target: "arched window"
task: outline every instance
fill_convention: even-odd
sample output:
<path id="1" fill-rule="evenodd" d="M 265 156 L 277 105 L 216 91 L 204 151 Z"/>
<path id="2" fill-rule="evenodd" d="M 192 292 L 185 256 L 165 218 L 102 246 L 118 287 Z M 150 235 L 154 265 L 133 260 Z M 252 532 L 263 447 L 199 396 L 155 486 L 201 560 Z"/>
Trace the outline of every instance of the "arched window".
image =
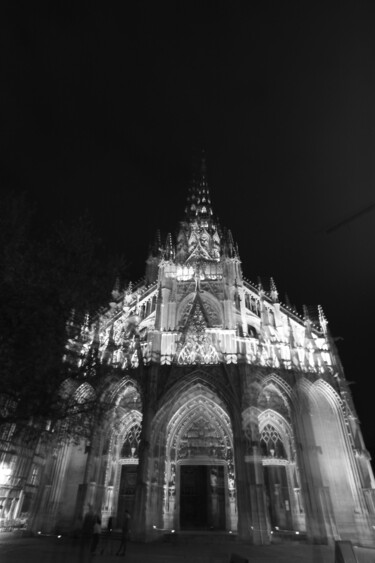
<path id="1" fill-rule="evenodd" d="M 255 328 L 251 325 L 248 324 L 247 327 L 248 335 L 253 338 L 258 338 L 257 332 Z"/>
<path id="2" fill-rule="evenodd" d="M 281 459 L 287 459 L 287 457 L 283 443 L 281 437 L 279 433 L 271 424 L 266 424 L 261 433 L 260 441 L 260 445 L 261 451 L 263 456 L 269 457 L 273 457 Z"/>
<path id="3" fill-rule="evenodd" d="M 129 429 L 127 433 L 121 449 L 120 458 L 138 458 L 139 450 L 139 446 L 141 431 L 141 425 L 137 423 Z"/>

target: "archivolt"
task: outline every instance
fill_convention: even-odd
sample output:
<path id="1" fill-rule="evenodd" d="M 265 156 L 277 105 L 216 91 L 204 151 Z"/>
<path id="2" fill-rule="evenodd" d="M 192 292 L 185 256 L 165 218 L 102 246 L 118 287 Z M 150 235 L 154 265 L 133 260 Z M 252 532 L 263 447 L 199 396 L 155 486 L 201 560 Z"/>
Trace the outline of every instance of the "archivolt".
<path id="1" fill-rule="evenodd" d="M 92 385 L 87 382 L 80 384 L 76 381 L 69 378 L 64 381 L 61 385 L 59 390 L 59 394 L 64 400 L 68 400 L 70 398 L 71 403 L 76 402 L 79 404 L 83 404 L 86 401 L 95 399 L 96 395 L 96 392 Z"/>
<path id="2" fill-rule="evenodd" d="M 315 409 L 319 410 L 320 405 L 319 394 L 324 396 L 331 408 L 335 412 L 340 410 L 345 417 L 345 404 L 338 394 L 329 383 L 322 379 L 319 379 L 312 383 L 305 378 L 301 378 L 297 385 L 299 400 L 299 408 L 310 409 L 310 405 L 313 405 Z"/>
<path id="3" fill-rule="evenodd" d="M 232 435 L 229 417 L 221 406 L 220 406 L 205 394 L 201 394 L 192 398 L 186 402 L 174 413 L 167 426 L 167 449 L 173 446 L 186 428 L 195 420 L 200 417 L 205 419 L 215 425 L 218 429 L 223 439 L 228 438 L 232 447 Z"/>
<path id="4" fill-rule="evenodd" d="M 344 413 L 345 407 L 344 403 L 342 399 L 329 383 L 322 379 L 318 379 L 312 384 L 311 391 L 314 392 L 314 388 L 320 390 L 325 396 L 330 403 L 335 409 L 341 408 Z"/>
<path id="5" fill-rule="evenodd" d="M 273 373 L 268 375 L 261 381 L 262 389 L 271 384 L 273 384 L 278 392 L 282 394 L 284 401 L 286 396 L 291 403 L 295 399 L 293 389 L 278 375 Z"/>
<path id="6" fill-rule="evenodd" d="M 72 397 L 78 386 L 78 382 L 70 378 L 65 380 L 61 383 L 59 390 L 59 395 L 64 399 L 66 399 L 71 396 Z"/>
<path id="7" fill-rule="evenodd" d="M 74 394 L 74 399 L 78 402 L 76 403 L 82 404 L 87 401 L 89 401 L 95 399 L 96 395 L 96 393 L 94 389 L 89 383 L 85 382 L 80 385 L 76 390 Z"/>
<path id="8" fill-rule="evenodd" d="M 102 401 L 110 403 L 114 406 L 118 406 L 122 399 L 128 394 L 132 392 L 136 392 L 140 398 L 140 392 L 138 384 L 132 379 L 128 377 L 124 377 L 120 380 L 110 382 L 106 391 L 102 395 Z"/>
<path id="9" fill-rule="evenodd" d="M 126 434 L 131 427 L 137 423 L 141 426 L 142 420 L 142 414 L 136 410 L 132 410 L 125 413 L 121 418 L 119 422 L 118 431 L 119 434 Z"/>
<path id="10" fill-rule="evenodd" d="M 189 396 L 193 389 L 203 389 L 213 397 L 215 401 L 223 405 L 224 411 L 231 412 L 235 404 L 235 398 L 232 393 L 230 388 L 225 385 L 221 379 L 220 375 L 221 365 L 213 371 L 204 371 L 204 369 L 200 368 L 185 376 L 181 380 L 176 382 L 165 394 L 162 402 L 159 413 L 169 411 L 170 418 L 170 411 L 174 408 L 176 397 L 184 396 L 185 398 Z"/>
<path id="11" fill-rule="evenodd" d="M 198 379 L 193 385 L 185 385 L 182 391 L 175 392 L 161 408 L 155 417 L 153 422 L 152 443 L 156 443 L 159 437 L 167 433 L 167 443 L 171 444 L 176 432 L 180 431 L 183 423 L 192 412 L 201 409 L 202 415 L 210 418 L 216 421 L 224 433 L 228 436 L 232 436 L 230 419 L 227 413 L 227 409 L 225 404 L 214 391 Z"/>

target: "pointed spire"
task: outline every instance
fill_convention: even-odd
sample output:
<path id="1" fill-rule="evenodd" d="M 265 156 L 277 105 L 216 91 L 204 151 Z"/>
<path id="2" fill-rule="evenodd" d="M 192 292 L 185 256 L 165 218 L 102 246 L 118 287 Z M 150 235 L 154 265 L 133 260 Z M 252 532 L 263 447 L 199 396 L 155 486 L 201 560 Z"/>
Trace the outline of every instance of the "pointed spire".
<path id="1" fill-rule="evenodd" d="M 168 233 L 166 241 L 165 250 L 165 260 L 174 260 L 175 256 L 175 250 L 171 233 Z"/>
<path id="2" fill-rule="evenodd" d="M 150 247 L 150 255 L 155 257 L 159 256 L 161 249 L 162 244 L 161 241 L 161 233 L 159 229 L 155 232 L 155 237 L 153 242 L 151 246 Z"/>
<path id="3" fill-rule="evenodd" d="M 309 305 L 303 305 L 303 320 L 305 321 L 309 321 L 311 325 L 313 325 L 317 326 L 320 320 L 319 312 L 319 308 L 317 306 L 313 305 L 307 306 Z"/>
<path id="4" fill-rule="evenodd" d="M 79 321 L 76 310 L 72 307 L 69 317 L 66 322 L 66 331 L 68 338 L 68 339 L 77 337 L 80 334 L 81 330 L 81 324 Z"/>
<path id="5" fill-rule="evenodd" d="M 319 322 L 322 332 L 326 335 L 328 331 L 327 324 L 328 326 L 328 322 L 324 313 L 323 309 L 321 305 L 318 305 L 318 310 Z"/>
<path id="6" fill-rule="evenodd" d="M 66 329 L 69 331 L 70 328 L 75 326 L 76 322 L 76 312 L 75 308 L 72 308 L 70 312 L 69 316 L 66 322 Z"/>
<path id="7" fill-rule="evenodd" d="M 236 248 L 232 234 L 231 230 L 229 229 L 225 231 L 224 242 L 224 251 L 226 256 L 230 258 L 232 258 L 236 257 L 237 253 L 236 252 Z"/>
<path id="8" fill-rule="evenodd" d="M 129 307 L 132 300 L 133 286 L 132 282 L 130 281 L 127 288 L 124 292 L 123 305 L 123 310 L 126 311 L 127 311 Z"/>
<path id="9" fill-rule="evenodd" d="M 116 349 L 116 345 L 114 339 L 114 324 L 112 323 L 109 333 L 107 346 L 106 347 L 103 354 L 103 361 L 108 364 L 111 364 L 113 360 L 113 354 Z"/>
<path id="10" fill-rule="evenodd" d="M 235 244 L 235 257 L 239 259 L 240 259 L 239 250 L 237 242 Z"/>
<path id="11" fill-rule="evenodd" d="M 271 277 L 270 280 L 270 295 L 273 302 L 278 302 L 278 291 L 275 283 L 273 277 Z"/>
<path id="12" fill-rule="evenodd" d="M 305 339 L 306 339 L 310 340 L 313 344 L 314 340 L 312 334 L 312 330 L 314 315 L 314 310 L 311 306 L 310 309 L 307 305 L 303 305 L 303 318 L 305 326 Z"/>
<path id="13" fill-rule="evenodd" d="M 186 210 L 187 219 L 191 221 L 198 219 L 209 219 L 213 217 L 213 213 L 207 179 L 207 173 L 206 160 L 204 152 L 203 150 L 202 153 L 200 168 L 198 175 L 194 175 L 191 187 L 190 186 L 187 202 Z"/>
<path id="14" fill-rule="evenodd" d="M 160 261 L 162 257 L 162 252 L 161 235 L 160 230 L 157 230 L 152 244 L 150 244 L 148 257 L 146 261 L 146 273 L 145 278 L 146 286 L 155 282 L 158 276 L 158 268 Z"/>
<path id="15" fill-rule="evenodd" d="M 263 293 L 264 291 L 264 290 L 261 277 L 259 275 L 258 278 L 258 282 L 257 287 L 258 291 Z"/>
<path id="16" fill-rule="evenodd" d="M 85 377 L 93 377 L 99 374 L 100 368 L 99 347 L 100 349 L 100 322 L 98 318 L 95 324 L 93 339 L 91 343 L 90 347 L 82 363 L 81 367 L 81 371 Z"/>
<path id="17" fill-rule="evenodd" d="M 86 313 L 84 317 L 83 324 L 82 322 L 81 328 L 80 335 L 83 341 L 87 341 L 90 330 L 90 317 L 89 313 Z"/>
<path id="18" fill-rule="evenodd" d="M 293 309 L 293 306 L 290 300 L 288 293 L 285 293 L 284 299 L 285 301 L 285 305 L 286 303 L 287 308 L 292 309 Z"/>
<path id="19" fill-rule="evenodd" d="M 129 280 L 128 286 L 126 290 L 126 295 L 131 295 L 133 291 L 133 283 L 130 281 Z"/>
<path id="20" fill-rule="evenodd" d="M 119 299 L 120 295 L 120 280 L 118 276 L 117 276 L 115 280 L 114 286 L 111 294 L 114 301 L 116 301 Z"/>
<path id="21" fill-rule="evenodd" d="M 303 320 L 306 321 L 310 321 L 310 318 L 308 309 L 307 305 L 303 304 Z"/>

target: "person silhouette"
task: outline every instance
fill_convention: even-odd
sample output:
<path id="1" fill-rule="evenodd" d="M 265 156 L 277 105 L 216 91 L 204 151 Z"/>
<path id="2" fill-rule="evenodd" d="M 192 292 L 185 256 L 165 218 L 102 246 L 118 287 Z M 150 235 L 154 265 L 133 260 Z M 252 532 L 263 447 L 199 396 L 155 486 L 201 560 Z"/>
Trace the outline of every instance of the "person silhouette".
<path id="1" fill-rule="evenodd" d="M 127 543 L 129 537 L 130 527 L 130 522 L 131 518 L 130 513 L 126 509 L 125 514 L 124 521 L 122 529 L 121 541 L 119 549 L 116 555 L 119 556 L 124 556 L 126 555 Z"/>

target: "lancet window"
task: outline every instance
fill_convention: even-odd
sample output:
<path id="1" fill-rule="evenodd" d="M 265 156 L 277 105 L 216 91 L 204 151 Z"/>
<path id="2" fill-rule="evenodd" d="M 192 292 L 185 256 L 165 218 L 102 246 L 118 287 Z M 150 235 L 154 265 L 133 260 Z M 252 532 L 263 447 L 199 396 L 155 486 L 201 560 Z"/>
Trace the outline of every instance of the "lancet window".
<path id="1" fill-rule="evenodd" d="M 121 459 L 128 458 L 138 458 L 141 430 L 141 426 L 137 423 L 130 428 L 127 433 L 121 449 L 120 457 Z"/>

